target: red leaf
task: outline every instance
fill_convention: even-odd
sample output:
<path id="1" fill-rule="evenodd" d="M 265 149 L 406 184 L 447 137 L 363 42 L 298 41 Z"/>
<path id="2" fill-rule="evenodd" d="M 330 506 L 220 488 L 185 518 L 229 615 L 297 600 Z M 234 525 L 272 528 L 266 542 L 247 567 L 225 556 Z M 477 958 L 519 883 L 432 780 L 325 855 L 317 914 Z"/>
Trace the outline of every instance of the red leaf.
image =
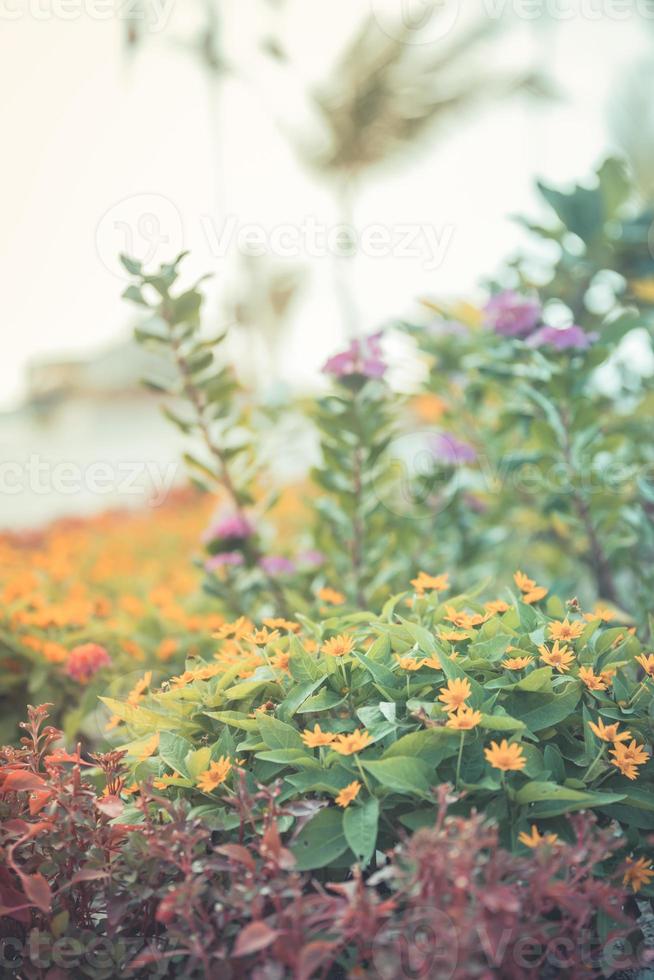
<path id="1" fill-rule="evenodd" d="M 271 929 L 264 921 L 257 921 L 251 923 L 241 930 L 236 940 L 233 952 L 233 956 L 243 956 L 252 954 L 264 949 L 274 942 L 280 931 Z"/>
<path id="2" fill-rule="evenodd" d="M 325 965 L 331 960 L 336 944 L 325 941 L 314 941 L 304 946 L 301 950 L 295 975 L 298 980 L 310 980 Z"/>
<path id="3" fill-rule="evenodd" d="M 21 875 L 21 882 L 26 895 L 32 904 L 36 906 L 39 910 L 45 913 L 51 910 L 52 893 L 49 884 L 43 875 L 39 873 L 31 875 Z"/>
<path id="4" fill-rule="evenodd" d="M 124 808 L 123 802 L 116 796 L 107 796 L 96 799 L 96 806 L 103 813 L 113 819 L 121 814 Z"/>
<path id="5" fill-rule="evenodd" d="M 29 801 L 29 809 L 30 815 L 34 816 L 39 813 L 42 808 L 47 804 L 54 795 L 52 791 L 48 790 L 34 792 Z"/>
<path id="6" fill-rule="evenodd" d="M 255 861 L 249 851 L 244 846 L 236 844 L 226 844 L 216 848 L 217 852 L 223 854 L 231 860 L 245 865 L 253 872 L 256 867 Z"/>
<path id="7" fill-rule="evenodd" d="M 4 777 L 2 788 L 3 792 L 12 791 L 32 791 L 41 790 L 47 785 L 44 779 L 37 775 L 26 770 L 19 770 L 10 773 Z"/>

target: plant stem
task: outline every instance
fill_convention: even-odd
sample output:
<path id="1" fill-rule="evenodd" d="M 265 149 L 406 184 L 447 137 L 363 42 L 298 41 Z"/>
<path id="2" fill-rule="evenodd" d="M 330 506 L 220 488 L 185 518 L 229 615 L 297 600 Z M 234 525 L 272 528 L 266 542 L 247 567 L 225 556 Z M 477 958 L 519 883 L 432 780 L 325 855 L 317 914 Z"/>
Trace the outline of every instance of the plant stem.
<path id="1" fill-rule="evenodd" d="M 460 741 L 458 754 L 457 758 L 456 775 L 456 787 L 458 790 L 460 783 L 460 771 L 465 738 L 465 731 L 462 730 L 460 736 Z"/>
<path id="2" fill-rule="evenodd" d="M 595 770 L 605 752 L 607 743 L 603 742 L 598 753 L 595 758 L 590 765 L 586 773 L 585 780 L 589 781 L 592 774 Z"/>

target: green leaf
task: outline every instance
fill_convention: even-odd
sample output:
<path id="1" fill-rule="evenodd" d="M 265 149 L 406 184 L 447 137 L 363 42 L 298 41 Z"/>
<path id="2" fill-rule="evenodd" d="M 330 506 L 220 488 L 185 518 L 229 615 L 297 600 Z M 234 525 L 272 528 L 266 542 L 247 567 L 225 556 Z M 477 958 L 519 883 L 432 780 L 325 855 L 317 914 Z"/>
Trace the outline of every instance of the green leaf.
<path id="1" fill-rule="evenodd" d="M 536 732 L 545 728 L 552 727 L 570 716 L 578 704 L 581 694 L 581 685 L 576 681 L 570 680 L 561 693 L 547 694 L 515 692 L 505 702 L 506 709 L 509 714 L 523 722 L 531 732 Z"/>
<path id="2" fill-rule="evenodd" d="M 399 756 L 368 762 L 362 762 L 363 767 L 375 777 L 384 788 L 401 793 L 412 794 L 425 797 L 429 795 L 430 783 L 430 768 L 424 763 L 414 758 L 403 756 Z"/>
<path id="3" fill-rule="evenodd" d="M 190 779 L 192 775 L 187 766 L 186 760 L 194 751 L 194 746 L 190 741 L 180 736 L 173 733 L 164 731 L 160 733 L 159 748 L 159 756 L 169 767 L 182 776 Z"/>
<path id="4" fill-rule="evenodd" d="M 444 759 L 456 752 L 459 741 L 459 732 L 444 727 L 421 730 L 404 735 L 395 742 L 384 752 L 383 759 L 390 759 L 400 757 L 406 757 L 422 760 L 431 767 L 435 767 Z"/>
<path id="5" fill-rule="evenodd" d="M 299 749 L 304 753 L 306 749 L 299 733 L 295 728 L 273 717 L 268 716 L 261 712 L 256 719 L 261 737 L 269 749 Z"/>
<path id="6" fill-rule="evenodd" d="M 319 811 L 302 829 L 296 837 L 291 849 L 296 859 L 296 869 L 302 871 L 325 867 L 342 855 L 349 847 L 343 831 L 343 815 L 336 807 L 329 807 Z"/>
<path id="7" fill-rule="evenodd" d="M 361 804 L 353 803 L 345 809 L 343 819 L 343 828 L 345 839 L 360 865 L 364 867 L 368 864 L 374 852 L 377 839 L 380 808 L 378 799 L 371 797 Z"/>
<path id="8" fill-rule="evenodd" d="M 495 731 L 512 732 L 524 730 L 526 726 L 524 722 L 505 714 L 495 714 L 491 715 L 482 713 L 482 717 L 480 723 L 480 727 L 488 730 Z"/>

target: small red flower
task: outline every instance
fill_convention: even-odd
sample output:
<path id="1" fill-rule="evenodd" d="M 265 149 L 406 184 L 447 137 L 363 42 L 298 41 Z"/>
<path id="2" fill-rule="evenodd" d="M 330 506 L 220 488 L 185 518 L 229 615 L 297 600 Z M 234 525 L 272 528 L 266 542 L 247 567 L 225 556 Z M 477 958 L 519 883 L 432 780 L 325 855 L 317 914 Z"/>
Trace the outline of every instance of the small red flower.
<path id="1" fill-rule="evenodd" d="M 66 671 L 67 675 L 81 684 L 85 684 L 102 668 L 111 665 L 111 659 L 106 649 L 99 644 L 89 643 L 77 646 L 70 651 L 66 665 Z"/>

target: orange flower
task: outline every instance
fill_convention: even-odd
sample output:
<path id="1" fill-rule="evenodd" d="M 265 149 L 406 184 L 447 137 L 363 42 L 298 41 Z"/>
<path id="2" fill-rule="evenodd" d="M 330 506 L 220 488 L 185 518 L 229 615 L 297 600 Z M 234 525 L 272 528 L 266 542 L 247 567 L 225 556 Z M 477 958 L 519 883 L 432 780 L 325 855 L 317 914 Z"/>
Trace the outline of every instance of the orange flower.
<path id="1" fill-rule="evenodd" d="M 502 666 L 510 670 L 521 670 L 533 663 L 533 657 L 527 655 L 513 658 L 508 658 L 502 661 Z"/>
<path id="2" fill-rule="evenodd" d="M 446 631 L 444 632 L 438 632 L 438 638 L 439 640 L 452 643 L 468 639 L 471 634 L 467 632 L 455 631 Z M 454 658 L 454 654 L 450 654 L 450 658 Z"/>
<path id="3" fill-rule="evenodd" d="M 424 660 L 419 660 L 413 657 L 405 657 L 396 655 L 395 658 L 400 668 L 410 671 L 415 671 L 421 669 L 424 663 Z"/>
<path id="4" fill-rule="evenodd" d="M 578 639 L 585 629 L 583 622 L 569 622 L 567 617 L 562 621 L 555 621 L 549 624 L 548 631 L 551 639 L 567 642 Z"/>
<path id="5" fill-rule="evenodd" d="M 280 634 L 278 630 L 269 630 L 266 628 L 254 631 L 244 638 L 246 641 L 258 646 L 264 646 L 280 638 Z"/>
<path id="6" fill-rule="evenodd" d="M 277 650 L 275 656 L 270 658 L 270 663 L 273 668 L 282 671 L 289 672 L 290 653 Z"/>
<path id="7" fill-rule="evenodd" d="M 475 710 L 465 705 L 459 708 L 457 712 L 449 714 L 449 719 L 446 727 L 462 731 L 473 729 L 480 723 L 482 716 L 481 712 Z"/>
<path id="8" fill-rule="evenodd" d="M 654 654 L 645 655 L 643 654 L 635 658 L 646 674 L 650 677 L 654 677 Z"/>
<path id="9" fill-rule="evenodd" d="M 579 678 L 589 690 L 603 691 L 607 689 L 607 681 L 600 675 L 595 675 L 594 671 L 592 667 L 580 667 L 579 672 Z"/>
<path id="10" fill-rule="evenodd" d="M 278 629 L 282 629 L 289 632 L 298 633 L 301 628 L 300 624 L 283 618 L 264 618 L 263 621 L 264 625 L 273 630 Z"/>
<path id="11" fill-rule="evenodd" d="M 523 592 L 528 592 L 534 589 L 536 585 L 535 581 L 529 578 L 526 574 L 519 570 L 514 573 L 513 579 L 518 588 Z"/>
<path id="12" fill-rule="evenodd" d="M 639 775 L 638 766 L 641 764 L 647 762 L 649 757 L 644 750 L 644 746 L 637 744 L 635 740 L 632 740 L 629 746 L 615 742 L 615 747 L 609 751 L 615 757 L 611 761 L 612 765 L 616 766 L 625 777 L 631 780 L 635 780 Z"/>
<path id="13" fill-rule="evenodd" d="M 317 593 L 317 597 L 324 602 L 333 605 L 341 605 L 345 603 L 346 599 L 345 595 L 338 591 L 330 587 L 322 587 Z"/>
<path id="14" fill-rule="evenodd" d="M 502 614 L 509 610 L 509 604 L 502 600 L 493 600 L 485 603 L 484 607 L 490 614 Z"/>
<path id="15" fill-rule="evenodd" d="M 332 638 L 323 644 L 322 649 L 323 653 L 336 657 L 342 657 L 352 652 L 354 643 L 351 637 L 344 634 L 341 634 Z"/>
<path id="16" fill-rule="evenodd" d="M 537 587 L 523 594 L 522 601 L 526 604 L 532 604 L 541 600 L 547 595 L 548 590 L 543 587 Z"/>
<path id="17" fill-rule="evenodd" d="M 654 876 L 651 862 L 648 862 L 646 858 L 642 857 L 634 861 L 633 857 L 627 857 L 625 871 L 623 877 L 623 884 L 631 887 L 634 892 L 638 892 L 644 884 L 646 887 Z"/>
<path id="18" fill-rule="evenodd" d="M 539 647 L 539 652 L 542 660 L 547 664 L 557 669 L 560 673 L 567 672 L 571 663 L 574 662 L 574 655 L 566 646 L 560 647 L 557 639 L 553 645 L 551 650 L 545 645 Z"/>
<path id="19" fill-rule="evenodd" d="M 177 651 L 179 645 L 177 640 L 173 638 L 164 638 L 160 643 L 156 651 L 157 660 L 158 659 L 165 662 L 171 658 Z"/>
<path id="20" fill-rule="evenodd" d="M 475 613 L 469 613 L 466 611 L 458 611 L 452 606 L 446 606 L 446 612 L 445 619 L 451 622 L 457 627 L 465 629 L 469 629 L 481 625 L 490 618 L 490 614 L 483 615 Z"/>
<path id="21" fill-rule="evenodd" d="M 416 593 L 420 596 L 424 595 L 425 591 L 443 591 L 449 589 L 449 576 L 447 572 L 436 576 L 420 571 L 417 577 L 411 580 L 411 583 L 414 587 Z"/>
<path id="22" fill-rule="evenodd" d="M 516 743 L 509 743 L 504 738 L 499 745 L 496 741 L 491 741 L 491 745 L 484 750 L 485 757 L 492 766 L 503 771 L 518 771 L 523 769 L 526 765 L 527 761 L 523 754 L 522 747 Z"/>
<path id="23" fill-rule="evenodd" d="M 361 788 L 361 784 L 359 781 L 355 780 L 342 789 L 335 799 L 338 806 L 345 808 L 357 797 Z"/>
<path id="24" fill-rule="evenodd" d="M 605 725 L 602 719 L 598 718 L 597 724 L 591 721 L 588 722 L 589 727 L 595 736 L 603 741 L 617 743 L 625 741 L 631 737 L 631 733 L 628 731 L 619 732 L 619 723 L 615 722 L 609 725 Z"/>
<path id="25" fill-rule="evenodd" d="M 584 618 L 588 621 L 599 620 L 605 622 L 609 622 L 616 618 L 615 613 L 607 607 L 603 607 L 600 605 L 596 605 L 595 610 L 584 614 Z"/>
<path id="26" fill-rule="evenodd" d="M 519 840 L 528 847 L 534 849 L 544 844 L 551 845 L 555 843 L 558 839 L 557 835 L 552 833 L 547 833 L 541 836 L 535 824 L 531 824 L 531 833 L 521 832 L 518 836 Z"/>
<path id="27" fill-rule="evenodd" d="M 360 752 L 372 743 L 372 739 L 368 732 L 357 729 L 353 733 L 346 735 L 338 735 L 333 744 L 333 749 L 340 754 L 347 756 Z"/>
<path id="28" fill-rule="evenodd" d="M 317 722 L 312 732 L 310 729 L 305 730 L 301 737 L 305 745 L 311 748 L 332 744 L 337 736 L 328 732 L 323 732 Z"/>
<path id="29" fill-rule="evenodd" d="M 207 793 L 211 792 L 226 780 L 232 768 L 232 764 L 226 756 L 221 756 L 219 760 L 212 762 L 209 768 L 199 775 L 197 782 L 198 787 L 203 791 Z"/>
<path id="30" fill-rule="evenodd" d="M 438 700 L 442 702 L 446 705 L 448 712 L 452 712 L 463 706 L 471 694 L 471 685 L 467 678 L 456 678 L 448 680 L 446 687 L 441 688 Z"/>
<path id="31" fill-rule="evenodd" d="M 423 659 L 421 665 L 437 670 L 441 670 L 442 666 L 441 662 L 437 654 L 433 654 L 431 657 Z M 454 660 L 458 658 L 458 654 L 455 650 L 454 652 L 450 653 L 450 659 Z"/>

